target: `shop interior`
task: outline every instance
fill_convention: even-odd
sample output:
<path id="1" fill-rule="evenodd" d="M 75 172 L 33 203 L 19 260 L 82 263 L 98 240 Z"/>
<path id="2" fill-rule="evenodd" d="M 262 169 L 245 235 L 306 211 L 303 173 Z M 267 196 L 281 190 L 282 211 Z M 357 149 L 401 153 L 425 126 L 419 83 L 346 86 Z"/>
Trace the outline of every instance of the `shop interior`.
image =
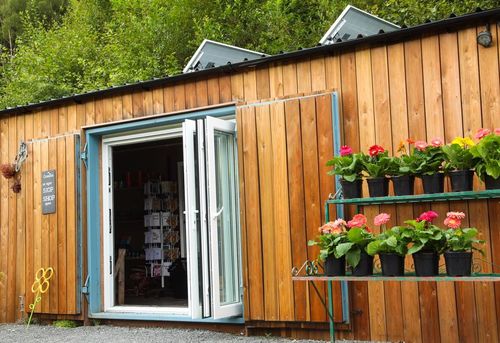
<path id="1" fill-rule="evenodd" d="M 132 305 L 174 307 L 188 307 L 185 225 L 183 213 L 184 196 L 183 191 L 183 160 L 182 137 L 165 140 L 114 147 L 112 155 L 113 171 L 113 214 L 114 256 L 115 266 L 114 271 L 115 305 Z"/>

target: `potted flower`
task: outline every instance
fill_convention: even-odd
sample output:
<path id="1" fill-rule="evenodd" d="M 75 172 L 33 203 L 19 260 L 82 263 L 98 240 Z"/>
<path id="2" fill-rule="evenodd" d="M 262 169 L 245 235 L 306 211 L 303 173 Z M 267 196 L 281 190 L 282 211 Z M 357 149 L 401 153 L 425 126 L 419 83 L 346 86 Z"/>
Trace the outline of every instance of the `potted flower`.
<path id="1" fill-rule="evenodd" d="M 329 175 L 337 175 L 341 177 L 340 181 L 343 193 L 343 197 L 347 199 L 350 198 L 358 198 L 362 197 L 362 184 L 363 154 L 359 153 L 353 153 L 352 149 L 348 146 L 342 146 L 340 152 L 340 156 L 335 156 L 327 162 L 327 166 L 334 166 L 333 170 L 329 171 Z"/>
<path id="2" fill-rule="evenodd" d="M 388 195 L 388 185 L 389 179 L 385 176 L 391 173 L 394 165 L 386 150 L 382 147 L 378 145 L 374 145 L 369 148 L 369 155 L 363 159 L 363 169 L 367 176 L 367 179 L 370 197 L 380 197 Z"/>
<path id="3" fill-rule="evenodd" d="M 375 237 L 374 241 L 368 244 L 367 249 L 367 253 L 371 255 L 379 254 L 382 268 L 382 275 L 387 276 L 404 276 L 404 268 L 405 258 L 408 251 L 408 247 L 409 240 L 406 227 L 396 226 L 388 230 L 383 232 Z"/>
<path id="4" fill-rule="evenodd" d="M 433 276 L 439 274 L 439 255 L 444 251 L 446 244 L 446 239 L 443 230 L 437 226 L 432 224 L 433 220 L 439 216 L 435 211 L 428 211 L 423 213 L 415 220 L 409 220 L 404 222 L 411 228 L 404 233 L 409 236 L 411 246 L 408 251 L 408 254 L 411 254 L 414 260 L 415 272 L 417 276 Z"/>
<path id="5" fill-rule="evenodd" d="M 414 177 L 417 166 L 417 160 L 412 153 L 408 154 L 405 144 L 402 140 L 399 144 L 397 152 L 401 155 L 392 157 L 392 167 L 390 173 L 391 178 L 394 188 L 394 194 L 397 196 L 410 195 L 414 195 Z M 408 138 L 407 141 L 410 145 L 414 143 L 414 141 Z"/>
<path id="6" fill-rule="evenodd" d="M 340 276 L 345 275 L 345 256 L 341 256 L 337 254 L 336 249 L 337 246 L 347 241 L 346 232 L 346 222 L 342 219 L 337 219 L 337 220 L 325 224 L 319 228 L 320 235 L 318 236 L 316 240 L 310 240 L 308 243 L 309 246 L 313 246 L 317 245 L 320 249 L 319 260 L 324 261 L 325 265 L 324 270 L 326 276 Z"/>
<path id="7" fill-rule="evenodd" d="M 500 129 L 495 129 L 495 133 L 491 133 L 489 129 L 480 129 L 476 135 L 476 138 L 480 139 L 476 145 L 470 148 L 470 151 L 476 159 L 475 170 L 478 176 L 486 184 L 486 189 L 500 189 Z"/>
<path id="8" fill-rule="evenodd" d="M 448 145 L 444 145 L 442 148 L 445 158 L 445 169 L 450 177 L 452 192 L 465 191 L 471 191 L 473 188 L 473 177 L 474 173 L 473 168 L 475 164 L 475 160 L 470 150 L 470 148 L 475 145 L 471 138 L 467 137 L 457 137 Z"/>
<path id="9" fill-rule="evenodd" d="M 336 246 L 336 256 L 345 256 L 348 264 L 353 270 L 352 274 L 355 276 L 364 276 L 373 274 L 373 256 L 367 254 L 366 250 L 366 246 L 374 239 L 370 229 L 366 226 L 367 218 L 362 214 L 356 214 L 347 224 L 348 229 L 347 236 L 347 241 Z"/>
<path id="10" fill-rule="evenodd" d="M 461 221 L 465 218 L 465 214 L 462 212 L 448 212 L 444 223 L 449 229 L 445 231 L 446 241 L 446 251 L 444 252 L 447 274 L 450 276 L 470 276 L 472 267 L 472 250 L 476 250 L 483 253 L 480 249 L 476 248 L 475 245 L 484 243 L 484 241 L 476 239 L 478 232 L 476 228 L 461 228 Z"/>
<path id="11" fill-rule="evenodd" d="M 444 190 L 444 175 L 442 171 L 442 167 L 444 160 L 444 154 L 442 150 L 442 140 L 438 138 L 434 138 L 429 145 L 423 141 L 416 141 L 414 147 L 413 154 L 416 160 L 417 166 L 415 171 L 422 180 L 423 183 L 424 193 L 428 194 L 433 193 L 442 193 Z"/>

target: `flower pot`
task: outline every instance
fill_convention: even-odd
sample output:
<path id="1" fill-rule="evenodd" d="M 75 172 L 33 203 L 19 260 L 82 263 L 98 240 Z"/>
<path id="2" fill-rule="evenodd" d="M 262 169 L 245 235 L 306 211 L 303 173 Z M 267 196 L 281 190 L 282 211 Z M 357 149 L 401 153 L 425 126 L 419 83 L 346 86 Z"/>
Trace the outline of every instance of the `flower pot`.
<path id="1" fill-rule="evenodd" d="M 444 191 L 444 174 L 442 173 L 434 173 L 436 174 L 426 175 L 421 175 L 422 183 L 423 183 L 424 193 L 428 194 L 439 193 L 443 193 Z"/>
<path id="2" fill-rule="evenodd" d="M 468 251 L 456 252 L 458 251 L 446 251 L 444 254 L 446 266 L 447 275 L 452 276 L 470 276 L 472 267 L 472 252 Z"/>
<path id="3" fill-rule="evenodd" d="M 389 179 L 385 177 L 377 177 L 375 178 L 369 178 L 367 179 L 370 197 L 383 197 L 388 195 L 388 187 Z"/>
<path id="4" fill-rule="evenodd" d="M 360 256 L 360 260 L 357 266 L 353 268 L 352 275 L 355 276 L 366 276 L 373 275 L 373 256 L 367 254 L 366 252 L 362 251 Z"/>
<path id="5" fill-rule="evenodd" d="M 325 262 L 325 266 L 324 271 L 326 276 L 344 276 L 345 274 L 345 268 L 346 264 L 344 256 L 340 258 L 337 259 L 334 255 L 329 255 L 331 256 L 328 256 Z"/>
<path id="6" fill-rule="evenodd" d="M 500 189 L 500 178 L 496 179 L 488 175 L 485 175 L 485 187 L 487 190 Z"/>
<path id="7" fill-rule="evenodd" d="M 403 175 L 399 176 L 392 176 L 391 179 L 393 183 L 394 189 L 395 196 L 412 195 L 414 194 L 414 176 L 412 175 Z"/>
<path id="8" fill-rule="evenodd" d="M 413 257 L 415 269 L 416 276 L 434 276 L 439 274 L 439 255 L 435 252 L 427 252 L 421 251 L 412 255 Z"/>
<path id="9" fill-rule="evenodd" d="M 358 179 L 352 182 L 351 182 L 341 179 L 340 181 L 342 189 L 344 199 L 361 198 L 362 196 L 362 179 Z"/>
<path id="10" fill-rule="evenodd" d="M 389 253 L 383 253 L 379 254 L 381 262 L 382 271 L 382 275 L 387 276 L 404 276 L 404 265 L 405 257 L 397 254 Z"/>
<path id="11" fill-rule="evenodd" d="M 472 191 L 473 187 L 473 177 L 474 173 L 473 170 L 457 170 L 449 172 L 451 183 L 452 192 Z"/>

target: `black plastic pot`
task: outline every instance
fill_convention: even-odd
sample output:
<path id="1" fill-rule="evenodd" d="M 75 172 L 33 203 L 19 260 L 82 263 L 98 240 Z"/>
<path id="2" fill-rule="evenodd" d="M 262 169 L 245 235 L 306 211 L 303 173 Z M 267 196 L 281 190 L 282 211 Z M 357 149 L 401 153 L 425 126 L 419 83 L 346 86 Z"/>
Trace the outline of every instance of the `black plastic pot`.
<path id="1" fill-rule="evenodd" d="M 422 180 L 424 191 L 424 193 L 428 194 L 439 193 L 443 193 L 444 191 L 444 174 L 442 173 L 434 173 L 436 174 L 426 175 L 422 175 L 420 176 Z"/>
<path id="2" fill-rule="evenodd" d="M 362 196 L 362 179 L 358 179 L 352 182 L 351 182 L 341 179 L 340 181 L 342 189 L 344 199 L 361 198 Z"/>
<path id="3" fill-rule="evenodd" d="M 435 252 L 428 252 L 420 251 L 412 255 L 414 260 L 415 272 L 417 276 L 434 276 L 439 274 L 439 255 Z"/>
<path id="4" fill-rule="evenodd" d="M 394 193 L 396 196 L 409 195 L 413 195 L 414 193 L 414 176 L 412 175 L 404 175 L 400 176 L 392 176 L 391 179 L 393 183 L 394 189 Z"/>
<path id="5" fill-rule="evenodd" d="M 389 179 L 385 177 L 377 177 L 375 178 L 369 178 L 367 179 L 370 197 L 383 197 L 388 195 L 388 189 Z"/>
<path id="6" fill-rule="evenodd" d="M 468 251 L 463 252 L 447 251 L 444 254 L 446 266 L 447 275 L 452 276 L 470 276 L 472 267 L 472 252 Z"/>
<path id="7" fill-rule="evenodd" d="M 404 265 L 405 257 L 397 254 L 389 253 L 383 253 L 379 254 L 381 262 L 382 271 L 382 275 L 387 276 L 404 276 Z"/>
<path id="8" fill-rule="evenodd" d="M 345 269 L 346 265 L 345 258 L 344 256 L 338 259 L 333 255 L 329 255 L 331 256 L 328 256 L 325 262 L 325 266 L 324 270 L 326 276 L 344 276 L 345 274 Z"/>
<path id="9" fill-rule="evenodd" d="M 472 191 L 473 187 L 473 177 L 474 173 L 473 170 L 456 170 L 454 171 L 450 171 L 449 174 L 451 182 L 451 186 L 452 192 Z"/>
<path id="10" fill-rule="evenodd" d="M 353 267 L 352 275 L 355 276 L 366 276 L 373 275 L 373 256 L 367 254 L 366 252 L 362 251 L 360 256 L 360 260 L 358 264 L 354 269 Z"/>
<path id="11" fill-rule="evenodd" d="M 500 178 L 496 179 L 488 175 L 485 175 L 485 188 L 488 190 L 496 189 L 500 189 Z"/>

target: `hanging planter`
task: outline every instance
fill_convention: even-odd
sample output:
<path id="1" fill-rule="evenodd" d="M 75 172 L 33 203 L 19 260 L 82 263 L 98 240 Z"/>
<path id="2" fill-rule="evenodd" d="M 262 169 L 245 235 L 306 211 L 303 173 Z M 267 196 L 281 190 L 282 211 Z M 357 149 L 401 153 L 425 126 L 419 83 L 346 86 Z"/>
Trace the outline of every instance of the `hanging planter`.
<path id="1" fill-rule="evenodd" d="M 388 195 L 388 189 L 389 179 L 385 177 L 374 177 L 372 178 L 368 178 L 367 180 L 369 191 L 370 198 L 371 197 L 383 197 Z"/>
<path id="2" fill-rule="evenodd" d="M 468 251 L 446 251 L 444 254 L 446 266 L 447 276 L 470 276 L 472 268 L 472 252 Z"/>
<path id="3" fill-rule="evenodd" d="M 399 176 L 392 176 L 391 178 L 394 188 L 394 193 L 396 196 L 413 195 L 414 193 L 414 181 L 415 179 L 413 175 L 401 175 Z"/>
<path id="4" fill-rule="evenodd" d="M 0 166 L 0 170 L 2 174 L 3 177 L 7 179 L 11 179 L 15 177 L 17 173 L 15 166 L 15 164 L 6 163 L 1 165 Z"/>
<path id="5" fill-rule="evenodd" d="M 344 199 L 361 198 L 362 196 L 362 179 L 357 179 L 351 182 L 343 179 L 341 179 L 340 182 L 342 189 L 343 197 Z"/>
<path id="6" fill-rule="evenodd" d="M 439 193 L 443 193 L 444 191 L 444 174 L 440 172 L 435 174 L 427 175 L 421 175 L 422 183 L 423 183 L 424 193 L 429 194 Z"/>
<path id="7" fill-rule="evenodd" d="M 425 251 L 420 251 L 413 254 L 413 258 L 416 276 L 434 276 L 439 274 L 439 256 L 437 252 L 429 251 L 431 252 Z"/>
<path id="8" fill-rule="evenodd" d="M 337 258 L 333 255 L 331 255 L 326 258 L 324 271 L 326 276 L 345 276 L 345 272 L 346 266 L 345 256 L 340 257 L 342 258 Z"/>
<path id="9" fill-rule="evenodd" d="M 9 180 L 13 179 L 14 181 L 11 187 L 10 187 L 14 193 L 20 193 L 21 191 L 20 173 L 21 167 L 28 155 L 27 152 L 27 144 L 21 141 L 19 149 L 15 159 L 15 163 L 5 163 L 0 166 L 0 171 L 3 177 Z"/>

